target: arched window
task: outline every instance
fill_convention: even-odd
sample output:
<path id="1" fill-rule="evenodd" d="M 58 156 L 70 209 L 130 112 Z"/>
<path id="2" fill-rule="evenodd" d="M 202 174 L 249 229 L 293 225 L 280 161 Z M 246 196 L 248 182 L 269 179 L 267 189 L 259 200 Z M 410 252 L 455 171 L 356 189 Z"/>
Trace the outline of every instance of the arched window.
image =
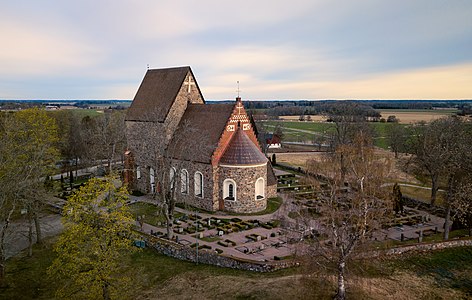
<path id="1" fill-rule="evenodd" d="M 203 198 L 203 175 L 202 173 L 197 171 L 194 176 L 195 194 L 197 196 Z"/>
<path id="2" fill-rule="evenodd" d="M 136 168 L 136 175 L 137 179 L 140 179 L 141 177 L 141 169 L 138 165 Z"/>
<path id="3" fill-rule="evenodd" d="M 188 188 L 189 182 L 188 173 L 186 169 L 182 169 L 180 173 L 181 173 L 181 193 L 184 194 L 188 194 Z"/>
<path id="4" fill-rule="evenodd" d="M 155 172 L 153 168 L 151 166 L 149 169 L 149 175 L 150 185 L 151 193 L 155 193 Z"/>
<path id="5" fill-rule="evenodd" d="M 261 178 L 257 179 L 255 186 L 255 190 L 256 200 L 263 199 L 265 196 L 265 187 L 264 180 L 261 176 Z"/>
<path id="6" fill-rule="evenodd" d="M 231 200 L 236 201 L 237 199 L 237 187 L 235 181 L 231 179 L 225 179 L 223 183 L 223 199 L 227 200 Z"/>
<path id="7" fill-rule="evenodd" d="M 169 173 L 169 178 L 170 188 L 173 189 L 175 185 L 175 182 L 174 182 L 176 170 L 174 167 L 171 167 Z"/>

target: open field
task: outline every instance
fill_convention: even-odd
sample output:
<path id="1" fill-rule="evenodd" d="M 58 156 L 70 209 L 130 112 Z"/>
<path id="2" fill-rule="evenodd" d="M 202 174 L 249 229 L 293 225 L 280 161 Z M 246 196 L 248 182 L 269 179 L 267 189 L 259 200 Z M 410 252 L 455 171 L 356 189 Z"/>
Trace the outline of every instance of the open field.
<path id="1" fill-rule="evenodd" d="M 235 270 L 185 262 L 160 255 L 149 249 L 135 253 L 122 262 L 121 276 L 130 278 L 130 286 L 120 295 L 124 299 L 308 299 L 332 299 L 335 289 L 335 278 L 331 270 L 296 268 L 265 274 Z M 385 258 L 366 261 L 356 261 L 350 265 L 347 281 L 348 298 L 353 299 L 466 299 L 472 295 L 472 247 L 464 247 L 387 259 Z M 44 246 L 36 246 L 33 257 L 18 256 L 10 260 L 7 266 L 8 287 L 0 288 L 0 299 L 54 299 L 54 289 L 63 282 L 54 282 L 45 274 L 55 255 L 51 250 L 52 240 L 47 240 Z"/>
<path id="2" fill-rule="evenodd" d="M 384 109 L 379 111 L 383 118 L 387 119 L 387 117 L 393 115 L 398 119 L 399 119 L 399 123 L 404 124 L 410 124 L 422 121 L 429 122 L 435 119 L 455 114 L 458 111 L 453 109 L 435 110 L 422 110 L 392 109 Z"/>
<path id="3" fill-rule="evenodd" d="M 263 123 L 267 131 L 272 132 L 277 124 L 279 124 L 283 127 L 284 139 L 285 142 L 314 142 L 318 143 L 323 142 L 323 137 L 327 137 L 334 133 L 336 124 L 324 122 L 323 123 L 315 122 L 283 121 L 268 121 Z M 392 123 L 371 122 L 373 123 L 368 123 L 374 134 L 374 145 L 384 149 L 388 149 L 387 136 L 389 128 L 394 125 Z M 403 126 L 407 126 L 405 123 Z"/>

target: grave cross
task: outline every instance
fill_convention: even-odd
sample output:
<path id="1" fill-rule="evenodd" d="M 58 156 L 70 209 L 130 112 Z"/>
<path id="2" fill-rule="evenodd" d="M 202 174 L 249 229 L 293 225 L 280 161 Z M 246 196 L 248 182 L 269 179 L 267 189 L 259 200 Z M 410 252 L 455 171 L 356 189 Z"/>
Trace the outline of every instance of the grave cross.
<path id="1" fill-rule="evenodd" d="M 192 92 L 191 91 L 191 86 L 196 84 L 195 83 L 194 81 L 193 83 L 190 75 L 188 78 L 188 81 L 184 84 L 188 86 L 188 93 Z"/>

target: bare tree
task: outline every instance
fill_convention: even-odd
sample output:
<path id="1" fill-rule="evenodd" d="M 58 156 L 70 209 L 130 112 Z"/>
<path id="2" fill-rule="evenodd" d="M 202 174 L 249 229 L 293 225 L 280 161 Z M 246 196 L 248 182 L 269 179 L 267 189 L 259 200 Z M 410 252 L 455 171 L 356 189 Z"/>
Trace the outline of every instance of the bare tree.
<path id="1" fill-rule="evenodd" d="M 435 120 L 429 124 L 423 123 L 416 124 L 413 128 L 411 146 L 414 157 L 414 161 L 420 168 L 428 174 L 431 180 L 431 205 L 435 204 L 439 187 L 439 181 L 441 176 L 445 176 L 456 168 L 457 164 L 457 154 L 459 139 L 458 133 L 462 131 L 462 125 L 460 119 L 453 117 L 448 117 Z"/>
<path id="2" fill-rule="evenodd" d="M 362 132 L 363 136 L 368 136 L 372 137 L 372 132 L 366 121 L 367 113 L 366 107 L 350 102 L 341 101 L 332 104 L 329 109 L 325 113 L 330 121 L 334 123 L 333 130 L 329 139 L 330 149 L 333 154 L 337 156 L 340 163 L 341 179 L 343 181 L 347 171 L 347 163 L 344 157 L 344 151 L 335 151 L 342 147 L 352 144 L 353 139 L 358 132 Z"/>
<path id="3" fill-rule="evenodd" d="M 395 154 L 395 158 L 398 158 L 398 154 L 405 151 L 407 136 L 407 133 L 404 126 L 399 124 L 398 122 L 393 122 L 387 129 L 387 134 L 388 144 L 390 148 L 394 153 Z"/>
<path id="4" fill-rule="evenodd" d="M 336 299 L 346 299 L 346 269 L 349 260 L 364 243 L 372 239 L 372 235 L 383 223 L 387 221 L 392 211 L 390 189 L 384 183 L 390 169 L 390 161 L 375 157 L 370 139 L 360 131 L 353 139 L 351 144 L 339 146 L 335 151 L 336 155 L 327 156 L 323 162 L 310 161 L 307 166 L 309 174 L 320 174 L 328 179 L 321 186 L 318 179 L 311 178 L 313 185 L 319 192 L 318 198 L 320 218 L 320 231 L 307 246 L 307 254 L 311 257 L 316 257 L 316 263 L 325 266 L 330 263 L 334 263 L 337 271 L 337 288 Z"/>

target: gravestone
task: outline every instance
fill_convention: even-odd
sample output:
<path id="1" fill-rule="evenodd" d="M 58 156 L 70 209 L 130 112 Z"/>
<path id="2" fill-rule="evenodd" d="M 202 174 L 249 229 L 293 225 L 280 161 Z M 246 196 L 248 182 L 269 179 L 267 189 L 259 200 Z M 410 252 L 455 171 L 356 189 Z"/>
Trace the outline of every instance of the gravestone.
<path id="1" fill-rule="evenodd" d="M 223 236 L 224 232 L 222 231 L 218 231 L 218 235 L 221 236 Z"/>

